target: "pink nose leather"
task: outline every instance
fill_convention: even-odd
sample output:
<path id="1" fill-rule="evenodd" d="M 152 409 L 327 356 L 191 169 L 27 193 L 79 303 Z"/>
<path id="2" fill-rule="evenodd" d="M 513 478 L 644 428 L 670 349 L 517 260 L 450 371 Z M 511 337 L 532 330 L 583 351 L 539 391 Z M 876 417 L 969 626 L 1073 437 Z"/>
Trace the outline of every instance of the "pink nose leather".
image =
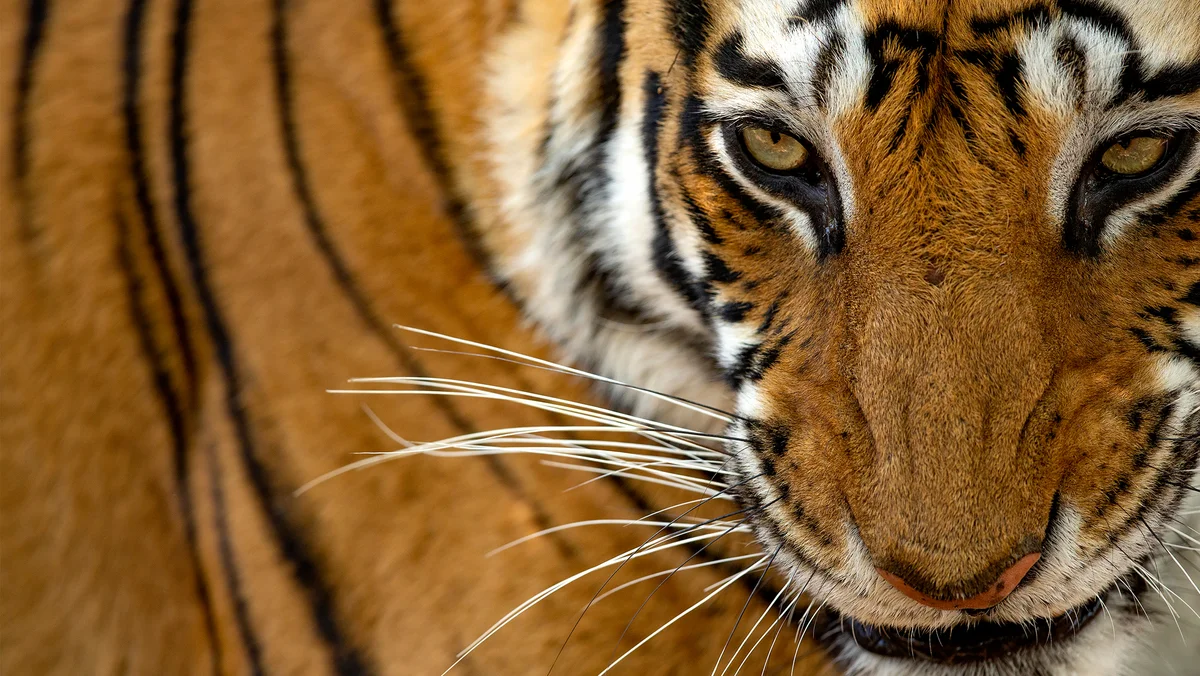
<path id="1" fill-rule="evenodd" d="M 985 591 L 975 596 L 965 599 L 943 600 L 936 599 L 914 589 L 898 576 L 880 568 L 875 569 L 881 576 L 899 591 L 920 604 L 940 610 L 977 610 L 990 608 L 1000 603 L 1017 587 L 1040 557 L 1040 553 L 1031 553 L 1022 557 L 1008 569 Z"/>

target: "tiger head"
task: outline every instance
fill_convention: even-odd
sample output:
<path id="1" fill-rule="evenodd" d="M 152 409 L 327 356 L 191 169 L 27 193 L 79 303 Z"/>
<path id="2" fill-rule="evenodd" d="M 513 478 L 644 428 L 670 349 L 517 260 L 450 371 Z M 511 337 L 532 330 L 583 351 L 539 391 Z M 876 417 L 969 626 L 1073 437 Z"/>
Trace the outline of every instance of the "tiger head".
<path id="1" fill-rule="evenodd" d="M 608 375 L 733 409 L 736 418 L 727 432 L 740 495 L 764 550 L 801 577 L 842 628 L 831 640 L 847 668 L 868 673 L 1124 673 L 1136 658 L 1130 647 L 1158 625 L 1194 621 L 1185 592 L 1200 572 L 1186 557 L 1200 539 L 1192 499 L 1200 447 L 1200 9 L 1195 1 L 1051 0 L 928 2 L 888 0 L 594 0 L 560 11 L 527 5 L 492 68 L 497 117 L 489 124 L 501 217 L 485 238 L 495 266 L 534 318 L 574 356 Z M 644 325 L 638 332 L 615 329 L 613 319 Z"/>

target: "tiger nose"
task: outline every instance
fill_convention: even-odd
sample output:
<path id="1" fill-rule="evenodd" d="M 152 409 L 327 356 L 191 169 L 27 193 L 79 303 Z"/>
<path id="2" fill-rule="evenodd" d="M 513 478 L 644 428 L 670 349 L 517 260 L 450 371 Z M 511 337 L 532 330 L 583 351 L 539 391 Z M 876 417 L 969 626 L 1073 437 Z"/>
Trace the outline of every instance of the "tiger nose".
<path id="1" fill-rule="evenodd" d="M 904 581 L 901 577 L 881 568 L 876 568 L 877 572 L 890 584 L 905 595 L 922 605 L 941 610 L 980 610 L 990 608 L 998 604 L 1011 594 L 1023 580 L 1033 566 L 1040 559 L 1041 553 L 1035 552 L 1021 557 L 982 592 L 969 598 L 944 600 L 936 598 L 919 591 Z"/>

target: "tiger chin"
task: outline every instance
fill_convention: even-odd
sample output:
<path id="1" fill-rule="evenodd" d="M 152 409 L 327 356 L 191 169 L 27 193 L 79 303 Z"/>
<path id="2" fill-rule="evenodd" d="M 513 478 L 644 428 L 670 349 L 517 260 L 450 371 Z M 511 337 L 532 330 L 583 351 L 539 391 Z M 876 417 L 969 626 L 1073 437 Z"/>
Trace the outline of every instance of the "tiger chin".
<path id="1" fill-rule="evenodd" d="M 490 268 L 566 355 L 606 376 L 734 411 L 728 432 L 741 505 L 752 511 L 756 538 L 824 607 L 816 632 L 846 672 L 858 674 L 1190 674 L 1200 657 L 1197 549 L 1200 523 L 1195 476 L 1200 445 L 1200 4 L 1088 0 L 981 2 L 790 0 L 586 0 L 521 3 L 487 63 L 489 92 L 471 203 Z M 609 395 L 639 413 L 678 421 L 654 402 L 614 388 Z"/>

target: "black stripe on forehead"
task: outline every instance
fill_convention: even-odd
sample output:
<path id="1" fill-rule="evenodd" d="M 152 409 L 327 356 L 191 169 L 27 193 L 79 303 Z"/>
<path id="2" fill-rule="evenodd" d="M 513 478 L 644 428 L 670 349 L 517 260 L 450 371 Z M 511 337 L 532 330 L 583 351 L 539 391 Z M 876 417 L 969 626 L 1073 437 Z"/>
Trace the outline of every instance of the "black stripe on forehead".
<path id="1" fill-rule="evenodd" d="M 989 36 L 1010 28 L 1018 24 L 1026 26 L 1038 26 L 1050 23 L 1052 16 L 1050 8 L 1043 4 L 1036 4 L 1015 12 L 994 17 L 977 17 L 972 19 L 971 24 L 972 31 L 982 36 Z"/>
<path id="2" fill-rule="evenodd" d="M 885 49 L 891 44 L 917 59 L 917 71 L 916 94 L 923 94 L 929 86 L 930 61 L 941 51 L 942 36 L 935 32 L 913 27 L 906 27 L 892 21 L 883 21 L 866 35 L 865 41 L 873 66 L 867 94 L 867 107 L 871 110 L 876 109 L 890 92 L 902 60 L 894 58 L 888 58 Z"/>
<path id="3" fill-rule="evenodd" d="M 797 27 L 810 23 L 825 21 L 833 18 L 837 11 L 846 4 L 846 0 L 810 0 L 806 2 L 801 2 L 798 8 L 788 18 L 789 25 Z"/>
<path id="4" fill-rule="evenodd" d="M 1189 65 L 1183 66 L 1174 66 L 1166 68 L 1142 84 L 1140 89 L 1145 99 L 1149 100 L 1188 95 L 1200 90 L 1200 60 Z"/>
<path id="5" fill-rule="evenodd" d="M 1124 101 L 1142 87 L 1142 59 L 1139 53 L 1136 39 L 1126 20 L 1116 11 L 1098 4 L 1092 0 L 1058 0 L 1058 6 L 1064 16 L 1089 23 L 1101 30 L 1113 34 L 1129 46 L 1123 57 L 1119 92 L 1111 105 L 1115 105 Z"/>
<path id="6" fill-rule="evenodd" d="M 747 56 L 742 50 L 744 39 L 740 32 L 734 32 L 721 43 L 714 56 L 715 65 L 719 74 L 727 80 L 749 87 L 785 90 L 786 86 L 785 76 L 780 65 L 772 59 Z"/>

